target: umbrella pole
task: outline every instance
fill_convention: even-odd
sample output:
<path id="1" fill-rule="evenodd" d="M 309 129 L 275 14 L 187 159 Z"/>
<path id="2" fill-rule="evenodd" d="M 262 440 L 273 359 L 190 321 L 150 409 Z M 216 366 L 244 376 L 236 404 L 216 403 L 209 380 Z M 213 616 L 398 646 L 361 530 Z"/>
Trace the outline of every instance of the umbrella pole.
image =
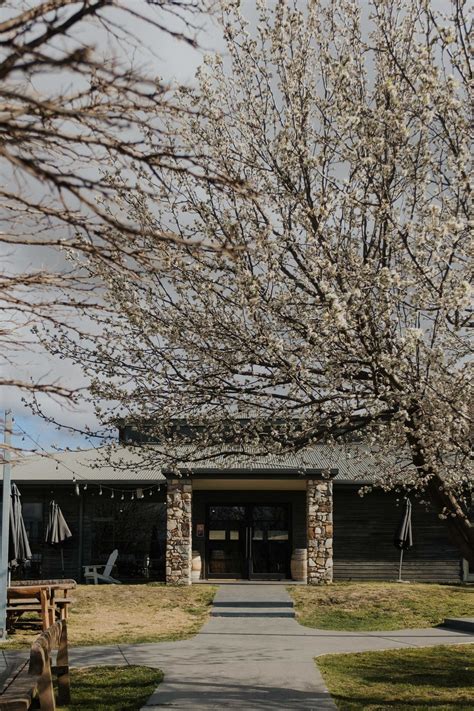
<path id="1" fill-rule="evenodd" d="M 0 571 L 0 639 L 5 640 L 7 637 L 6 625 L 7 605 L 7 593 L 9 573 L 8 564 L 11 493 L 11 453 L 10 449 L 12 428 L 12 416 L 11 411 L 5 411 L 5 418 L 4 440 L 5 446 L 3 456 L 2 521 L 2 529 Z"/>
<path id="2" fill-rule="evenodd" d="M 398 581 L 396 582 L 403 582 L 402 579 L 402 573 L 403 555 L 403 547 L 400 552 L 399 572 Z"/>

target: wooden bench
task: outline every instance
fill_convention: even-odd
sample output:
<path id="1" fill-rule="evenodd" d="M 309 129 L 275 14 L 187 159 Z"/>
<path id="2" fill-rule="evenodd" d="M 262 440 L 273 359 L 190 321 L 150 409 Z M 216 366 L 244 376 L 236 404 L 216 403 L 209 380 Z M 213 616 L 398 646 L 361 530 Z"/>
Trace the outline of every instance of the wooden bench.
<path id="1" fill-rule="evenodd" d="M 11 580 L 11 586 L 16 587 L 43 586 L 63 586 L 69 589 L 71 588 L 75 588 L 77 584 L 74 579 L 59 579 L 34 579 Z"/>
<path id="2" fill-rule="evenodd" d="M 7 619 L 8 629 L 12 630 L 18 623 L 24 613 L 36 612 L 40 617 L 37 621 L 28 618 L 27 624 L 41 624 L 44 631 L 48 628 L 58 619 L 63 620 L 68 620 L 68 608 L 73 601 L 67 594 L 76 587 L 76 582 L 72 580 L 52 580 L 32 581 L 19 581 L 8 588 Z"/>
<path id="3" fill-rule="evenodd" d="M 50 627 L 55 621 L 54 616 L 54 610 L 51 605 L 49 593 L 47 588 L 39 586 L 29 586 L 24 588 L 20 587 L 8 588 L 7 595 L 7 625 L 9 630 L 13 629 L 15 625 L 24 613 L 37 612 L 39 615 L 39 623 L 44 631 Z M 30 623 L 35 621 L 28 620 Z"/>
<path id="4" fill-rule="evenodd" d="M 25 662 L 15 669 L 4 683 L 0 696 L 0 711 L 27 711 L 30 707 L 34 698 L 38 698 L 41 711 L 55 711 L 56 705 L 53 687 L 52 674 L 56 675 L 58 679 L 58 705 L 68 704 L 70 700 L 70 683 L 67 638 L 67 623 L 63 621 L 58 621 L 40 635 L 31 646 L 29 662 Z M 51 654 L 54 649 L 58 649 L 56 665 L 51 664 Z"/>

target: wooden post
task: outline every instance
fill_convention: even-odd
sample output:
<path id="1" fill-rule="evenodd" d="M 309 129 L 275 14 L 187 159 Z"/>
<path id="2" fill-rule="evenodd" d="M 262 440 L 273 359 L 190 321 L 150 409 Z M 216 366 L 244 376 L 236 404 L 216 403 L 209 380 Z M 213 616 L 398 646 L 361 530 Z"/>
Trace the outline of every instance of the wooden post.
<path id="1" fill-rule="evenodd" d="M 58 675 L 58 703 L 63 704 L 68 703 L 70 699 L 69 667 L 67 641 L 67 625 L 63 622 L 56 622 L 44 632 L 33 642 L 30 652 L 29 675 L 37 679 L 36 684 L 41 711 L 56 711 L 52 674 Z M 58 649 L 57 664 L 52 667 L 51 658 L 54 649 Z"/>
<path id="2" fill-rule="evenodd" d="M 64 705 L 70 702 L 70 677 L 69 672 L 68 649 L 67 625 L 63 620 L 57 658 L 56 673 L 58 677 L 58 705 Z"/>
<path id="3" fill-rule="evenodd" d="M 52 679 L 50 654 L 43 648 L 37 647 L 35 650 L 34 654 L 40 657 L 39 662 L 42 669 L 37 682 L 38 695 L 41 711 L 56 711 L 56 707 Z"/>
<path id="4" fill-rule="evenodd" d="M 49 605 L 48 594 L 46 589 L 40 589 L 39 596 L 41 606 L 42 628 L 45 632 L 51 625 L 50 620 Z"/>

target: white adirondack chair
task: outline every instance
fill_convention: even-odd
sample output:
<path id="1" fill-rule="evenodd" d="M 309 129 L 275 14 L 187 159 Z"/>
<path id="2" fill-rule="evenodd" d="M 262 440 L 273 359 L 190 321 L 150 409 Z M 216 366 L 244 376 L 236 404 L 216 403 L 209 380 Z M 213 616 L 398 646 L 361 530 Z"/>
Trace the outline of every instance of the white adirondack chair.
<path id="1" fill-rule="evenodd" d="M 105 565 L 94 565 L 84 566 L 84 576 L 87 584 L 91 579 L 96 586 L 99 582 L 121 584 L 121 582 L 110 575 L 111 572 L 118 556 L 118 551 L 116 548 L 110 555 Z M 99 569 L 103 569 L 103 573 L 99 573 Z"/>

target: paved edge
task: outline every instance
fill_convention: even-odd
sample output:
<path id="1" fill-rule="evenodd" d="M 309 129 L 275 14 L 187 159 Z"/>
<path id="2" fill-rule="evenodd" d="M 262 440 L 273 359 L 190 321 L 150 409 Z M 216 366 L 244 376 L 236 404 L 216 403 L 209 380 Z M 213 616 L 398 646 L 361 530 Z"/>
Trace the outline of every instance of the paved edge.
<path id="1" fill-rule="evenodd" d="M 458 631 L 462 631 L 470 634 L 474 634 L 474 618 L 445 618 L 444 623 L 439 627 L 450 629 L 454 629 Z"/>

